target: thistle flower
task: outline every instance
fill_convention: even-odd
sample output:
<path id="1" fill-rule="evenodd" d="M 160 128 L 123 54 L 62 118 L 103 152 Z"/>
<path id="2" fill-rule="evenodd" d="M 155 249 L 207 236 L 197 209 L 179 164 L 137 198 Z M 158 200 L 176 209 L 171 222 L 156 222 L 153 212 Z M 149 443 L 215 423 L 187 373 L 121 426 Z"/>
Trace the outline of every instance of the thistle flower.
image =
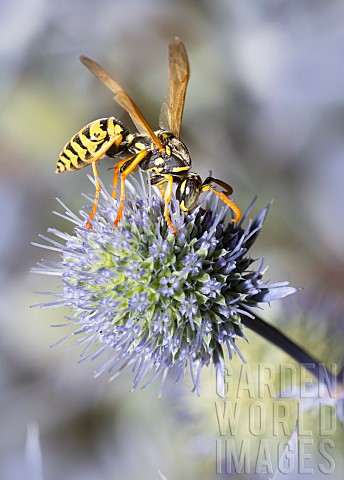
<path id="1" fill-rule="evenodd" d="M 171 233 L 164 220 L 162 202 L 141 175 L 141 181 L 129 181 L 125 211 L 119 228 L 114 228 L 113 224 L 119 204 L 103 189 L 98 211 L 91 231 L 84 228 L 88 214 L 82 210 L 79 217 L 61 203 L 67 212 L 59 215 L 75 224 L 74 233 L 67 234 L 54 229 L 48 231 L 59 240 L 42 236 L 48 245 L 35 244 L 41 247 L 56 250 L 62 258 L 55 264 L 44 260 L 34 272 L 59 276 L 63 292 L 54 294 L 57 301 L 39 305 L 43 307 L 68 306 L 72 314 L 67 320 L 74 328 L 72 335 L 81 337 L 78 344 L 87 344 L 81 356 L 93 359 L 106 351 L 111 353 L 110 359 L 96 371 L 96 376 L 107 370 L 113 379 L 126 365 L 132 364 L 134 376 L 133 389 L 150 373 L 150 377 L 145 386 L 161 374 L 163 380 L 172 368 L 178 381 L 185 369 L 190 369 L 194 389 L 200 394 L 200 376 L 202 367 L 215 363 L 219 392 L 223 391 L 224 368 L 223 349 L 227 349 L 230 359 L 234 350 L 244 360 L 236 344 L 237 338 L 244 338 L 242 316 L 254 317 L 245 309 L 286 296 L 296 291 L 285 282 L 270 285 L 263 282 L 263 258 L 254 269 L 254 261 L 248 253 L 260 232 L 269 207 L 264 208 L 254 221 L 248 220 L 245 226 L 248 210 L 239 225 L 232 223 L 227 207 L 218 207 L 218 198 L 210 194 L 206 199 L 206 207 L 199 206 L 185 219 L 175 198 L 171 202 L 172 220 L 178 231 L 176 236 Z"/>

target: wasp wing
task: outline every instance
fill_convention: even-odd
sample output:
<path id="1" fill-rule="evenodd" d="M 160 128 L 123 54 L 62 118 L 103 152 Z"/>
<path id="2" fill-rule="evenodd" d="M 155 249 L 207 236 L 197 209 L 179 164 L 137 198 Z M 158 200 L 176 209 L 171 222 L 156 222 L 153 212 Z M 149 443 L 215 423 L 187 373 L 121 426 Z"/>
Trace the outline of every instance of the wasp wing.
<path id="1" fill-rule="evenodd" d="M 187 53 L 183 42 L 177 37 L 176 37 L 169 45 L 169 88 L 167 96 L 162 106 L 159 122 L 160 127 L 165 130 L 169 131 L 179 139 L 187 85 L 190 75 L 190 71 Z"/>
<path id="2" fill-rule="evenodd" d="M 114 99 L 130 116 L 138 131 L 141 133 L 149 135 L 152 139 L 157 148 L 162 149 L 163 145 L 152 129 L 144 118 L 136 105 L 127 92 L 97 63 L 84 55 L 80 56 L 80 60 L 87 69 L 91 71 L 114 95 Z"/>

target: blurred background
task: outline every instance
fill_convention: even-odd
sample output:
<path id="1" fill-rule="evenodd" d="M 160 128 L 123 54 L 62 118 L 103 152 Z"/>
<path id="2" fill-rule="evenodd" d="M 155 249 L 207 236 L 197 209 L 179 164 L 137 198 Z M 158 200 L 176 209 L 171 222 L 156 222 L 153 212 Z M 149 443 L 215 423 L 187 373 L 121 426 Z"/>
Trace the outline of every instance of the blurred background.
<path id="1" fill-rule="evenodd" d="M 181 138 L 190 148 L 194 170 L 207 177 L 208 171 L 234 186 L 234 199 L 244 209 L 257 194 L 253 215 L 273 199 L 273 204 L 261 236 L 253 252 L 257 258 L 263 255 L 270 267 L 267 277 L 274 281 L 286 280 L 305 290 L 261 313 L 264 317 L 327 363 L 343 364 L 344 206 L 344 3 L 339 0 L 262 0 L 257 2 L 217 0 L 126 0 L 73 0 L 0 0 L 1 11 L 0 24 L 0 200 L 1 210 L 0 257 L 0 386 L 0 479 L 41 479 L 32 464 L 40 465 L 39 455 L 25 454 L 26 430 L 34 421 L 40 433 L 44 479 L 160 479 L 159 470 L 169 479 L 230 478 L 216 452 L 216 441 L 231 438 L 228 432 L 222 438 L 214 402 L 219 402 L 214 385 L 214 371 L 204 372 L 201 398 L 190 392 L 190 381 L 167 385 L 163 400 L 157 400 L 158 382 L 145 391 L 129 392 L 132 383 L 130 370 L 109 385 L 106 376 L 93 380 L 94 363 L 78 364 L 78 349 L 66 352 L 68 344 L 49 347 L 65 334 L 49 325 L 63 323 L 64 310 L 29 309 L 30 305 L 47 300 L 34 292 L 56 290 L 56 281 L 28 273 L 30 268 L 49 254 L 29 244 L 50 227 L 71 231 L 71 225 L 51 213 L 59 208 L 55 196 L 77 211 L 86 201 L 81 194 L 94 192 L 85 172 L 55 176 L 55 165 L 61 148 L 80 128 L 96 118 L 114 115 L 131 125 L 126 114 L 112 101 L 110 93 L 79 63 L 78 56 L 83 53 L 103 64 L 130 93 L 151 125 L 157 129 L 160 107 L 167 90 L 167 44 L 178 34 L 187 46 L 191 70 Z M 294 364 L 288 356 L 247 330 L 248 343 L 238 341 L 256 383 L 257 364 L 264 362 L 276 367 L 283 362 Z M 344 434 L 339 424 L 331 437 L 336 467 L 326 478 L 340 478 L 343 468 Z M 242 422 L 235 439 L 239 449 L 243 438 L 251 441 L 251 469 L 244 478 L 261 478 L 255 468 L 257 440 Z M 110 184 L 110 160 L 102 161 L 99 172 L 105 184 Z M 279 459 L 274 448 L 281 439 L 270 434 L 273 468 Z M 230 364 L 235 378 L 239 378 L 242 365 L 238 356 Z M 312 459 L 315 478 L 323 478 L 315 453 Z M 253 399 L 242 396 L 243 418 Z M 263 397 L 262 401 L 271 417 L 272 399 Z M 297 415 L 291 413 L 287 421 L 292 431 Z M 277 372 L 275 382 L 278 391 L 279 380 Z"/>

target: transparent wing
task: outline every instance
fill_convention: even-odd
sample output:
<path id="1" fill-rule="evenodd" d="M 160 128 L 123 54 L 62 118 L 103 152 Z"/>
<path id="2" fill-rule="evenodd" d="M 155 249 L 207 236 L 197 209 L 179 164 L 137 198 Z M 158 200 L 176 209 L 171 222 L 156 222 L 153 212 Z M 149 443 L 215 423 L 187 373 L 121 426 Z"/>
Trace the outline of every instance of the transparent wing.
<path id="1" fill-rule="evenodd" d="M 138 131 L 141 133 L 149 135 L 158 149 L 163 149 L 163 145 L 152 129 L 148 124 L 131 98 L 127 92 L 97 63 L 84 55 L 80 56 L 80 60 L 86 68 L 92 72 L 114 95 L 114 99 L 130 116 Z"/>
<path id="2" fill-rule="evenodd" d="M 162 106 L 159 122 L 160 127 L 165 130 L 169 131 L 179 139 L 187 85 L 190 75 L 190 71 L 187 53 L 183 42 L 177 37 L 176 37 L 169 45 L 169 88 L 167 96 Z"/>

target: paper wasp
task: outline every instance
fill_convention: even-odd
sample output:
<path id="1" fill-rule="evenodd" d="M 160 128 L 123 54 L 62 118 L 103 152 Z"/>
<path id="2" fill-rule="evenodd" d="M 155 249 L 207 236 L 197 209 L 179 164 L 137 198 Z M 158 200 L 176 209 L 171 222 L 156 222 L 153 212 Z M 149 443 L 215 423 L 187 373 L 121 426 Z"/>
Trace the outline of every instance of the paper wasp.
<path id="1" fill-rule="evenodd" d="M 164 199 L 164 217 L 169 227 L 176 235 L 177 231 L 170 219 L 169 206 L 173 189 L 173 184 L 177 184 L 176 195 L 182 209 L 186 214 L 196 206 L 199 196 L 202 192 L 210 190 L 222 199 L 233 211 L 235 215 L 232 221 L 237 222 L 241 217 L 240 208 L 228 197 L 232 192 L 232 188 L 223 181 L 209 177 L 203 182 L 198 174 L 191 172 L 191 159 L 188 149 L 179 138 L 186 91 L 190 73 L 188 58 L 184 44 L 177 36 L 169 45 L 169 85 L 168 94 L 162 106 L 159 122 L 160 130 L 154 131 L 150 127 L 127 92 L 105 71 L 94 61 L 84 56 L 79 57 L 81 61 L 114 95 L 114 99 L 130 116 L 138 131 L 132 134 L 124 124 L 114 117 L 95 120 L 84 127 L 66 144 L 59 156 L 56 173 L 79 169 L 91 164 L 93 169 L 96 189 L 92 209 L 85 227 L 90 229 L 96 212 L 101 188 L 98 178 L 97 162 L 104 156 L 120 159 L 114 166 L 113 195 L 115 199 L 118 176 L 120 180 L 120 206 L 113 226 L 117 227 L 121 219 L 125 202 L 125 179 L 138 168 L 151 173 L 151 184 L 159 187 Z M 224 192 L 220 192 L 212 185 L 214 183 L 224 188 Z"/>

